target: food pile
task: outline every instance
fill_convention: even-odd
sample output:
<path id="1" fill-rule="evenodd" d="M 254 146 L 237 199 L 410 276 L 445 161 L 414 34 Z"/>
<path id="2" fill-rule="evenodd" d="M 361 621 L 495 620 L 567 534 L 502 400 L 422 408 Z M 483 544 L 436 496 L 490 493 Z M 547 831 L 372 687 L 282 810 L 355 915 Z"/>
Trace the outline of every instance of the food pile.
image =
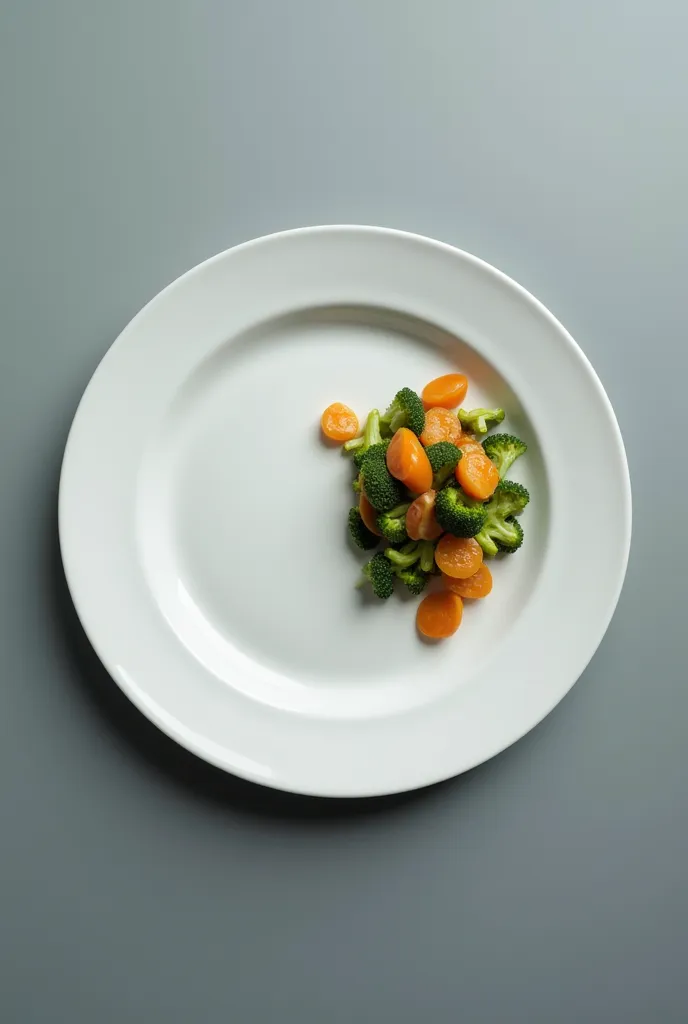
<path id="1" fill-rule="evenodd" d="M 435 640 L 453 635 L 461 623 L 464 599 L 485 598 L 492 590 L 492 575 L 483 558 L 517 551 L 523 543 L 523 530 L 517 518 L 530 500 L 525 486 L 505 478 L 514 461 L 526 452 L 526 444 L 509 433 L 487 433 L 505 419 L 503 409 L 458 409 L 467 394 L 468 380 L 463 374 L 451 373 L 433 380 L 423 389 L 422 397 L 408 387 L 400 390 L 383 416 L 376 408 L 368 414 L 362 434 L 356 414 L 342 402 L 330 405 L 321 416 L 322 431 L 328 439 L 342 444 L 343 453 L 351 458 L 356 475 L 353 484 L 359 503 L 350 509 L 348 520 L 349 535 L 356 546 L 368 552 L 384 544 L 363 567 L 362 585 L 369 584 L 378 599 L 390 598 L 397 580 L 414 595 L 420 595 L 435 576 L 443 586 L 427 594 L 419 604 L 416 621 L 420 633 Z"/>

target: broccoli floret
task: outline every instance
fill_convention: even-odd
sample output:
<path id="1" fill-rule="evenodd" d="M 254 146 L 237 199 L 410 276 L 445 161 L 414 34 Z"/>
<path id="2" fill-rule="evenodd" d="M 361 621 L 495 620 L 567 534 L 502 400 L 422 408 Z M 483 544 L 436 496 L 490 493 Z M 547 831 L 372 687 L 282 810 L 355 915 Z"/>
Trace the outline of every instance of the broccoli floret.
<path id="1" fill-rule="evenodd" d="M 380 551 L 363 567 L 361 580 L 358 586 L 363 586 L 366 581 L 370 583 L 374 594 L 379 598 L 385 600 L 393 594 L 394 575 L 389 561 Z"/>
<path id="2" fill-rule="evenodd" d="M 457 487 L 447 487 L 437 494 L 435 505 L 435 514 L 440 525 L 446 531 L 458 537 L 473 537 L 481 531 L 487 522 L 487 513 L 483 504 L 471 501 Z"/>
<path id="3" fill-rule="evenodd" d="M 380 442 L 382 439 L 380 428 L 380 414 L 377 409 L 373 409 L 368 415 L 363 434 L 344 443 L 342 449 L 344 453 L 348 453 L 355 452 L 360 455 L 364 454 L 370 447 Z"/>
<path id="4" fill-rule="evenodd" d="M 433 471 L 433 487 L 437 492 L 452 478 L 457 465 L 463 454 L 458 447 L 450 442 L 444 441 L 433 444 L 425 449 Z"/>
<path id="5" fill-rule="evenodd" d="M 362 448 L 354 452 L 353 461 L 356 468 L 360 470 L 366 457 L 370 453 L 381 452 L 384 456 L 390 443 L 390 439 L 387 439 L 370 446 L 369 448 Z"/>
<path id="6" fill-rule="evenodd" d="M 379 542 L 379 538 L 372 533 L 366 526 L 362 518 L 358 507 L 352 507 L 349 512 L 348 521 L 348 528 L 350 536 L 355 545 L 363 550 L 369 550 L 377 546 Z"/>
<path id="7" fill-rule="evenodd" d="M 527 451 L 527 445 L 514 435 L 506 434 L 494 434 L 485 439 L 482 444 L 485 452 L 498 469 L 501 478 L 505 477 L 513 462 Z"/>
<path id="8" fill-rule="evenodd" d="M 427 583 L 428 576 L 415 566 L 408 569 L 397 568 L 394 572 L 398 579 L 403 582 L 412 595 L 419 595 L 424 589 Z"/>
<path id="9" fill-rule="evenodd" d="M 393 401 L 380 420 L 381 427 L 383 434 L 392 435 L 401 427 L 407 427 L 419 436 L 423 431 L 425 424 L 425 415 L 421 398 L 413 391 L 406 387 L 398 391 Z"/>
<path id="10" fill-rule="evenodd" d="M 435 546 L 434 542 L 427 540 L 409 542 L 400 549 L 386 548 L 384 553 L 395 569 L 408 569 L 417 562 L 421 571 L 425 573 L 432 571 L 434 564 L 434 554 Z"/>
<path id="11" fill-rule="evenodd" d="M 401 544 L 408 540 L 405 521 L 406 513 L 409 507 L 409 503 L 404 503 L 399 505 L 387 512 L 380 514 L 377 518 L 377 526 L 384 538 L 392 544 Z"/>
<path id="12" fill-rule="evenodd" d="M 468 411 L 459 408 L 458 417 L 462 427 L 465 431 L 480 434 L 485 434 L 491 427 L 500 423 L 504 420 L 505 416 L 504 410 L 500 408 L 492 409 L 479 408 Z"/>
<path id="13" fill-rule="evenodd" d="M 387 468 L 384 448 L 379 444 L 366 451 L 361 468 L 361 480 L 363 489 L 370 503 L 377 512 L 387 512 L 394 508 L 402 502 L 404 494 L 401 484 L 391 476 Z"/>
<path id="14" fill-rule="evenodd" d="M 529 501 L 529 492 L 522 485 L 512 481 L 500 481 L 492 497 L 484 507 L 487 514 L 485 525 L 475 537 L 486 555 L 495 556 L 499 551 L 514 552 L 523 544 L 523 530 L 520 524 L 515 518 L 525 508 Z"/>

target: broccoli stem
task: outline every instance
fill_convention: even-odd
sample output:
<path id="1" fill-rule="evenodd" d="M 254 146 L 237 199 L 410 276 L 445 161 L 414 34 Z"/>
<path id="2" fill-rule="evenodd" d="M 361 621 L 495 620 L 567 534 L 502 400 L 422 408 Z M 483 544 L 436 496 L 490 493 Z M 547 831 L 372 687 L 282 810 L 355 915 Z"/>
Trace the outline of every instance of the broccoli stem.
<path id="1" fill-rule="evenodd" d="M 420 558 L 420 551 L 417 544 L 414 541 L 413 546 L 414 550 L 410 552 L 405 553 L 403 548 L 399 551 L 393 548 L 386 548 L 384 552 L 385 556 L 389 559 L 393 566 L 401 568 L 407 568 L 414 564 Z"/>
<path id="2" fill-rule="evenodd" d="M 421 570 L 427 573 L 431 571 L 434 565 L 434 545 L 432 541 L 426 541 L 428 540 L 420 542 L 420 556 L 419 565 Z"/>
<path id="3" fill-rule="evenodd" d="M 400 518 L 405 515 L 409 507 L 409 503 L 404 503 L 397 506 L 388 512 L 386 516 L 390 518 Z"/>
<path id="4" fill-rule="evenodd" d="M 346 442 L 343 446 L 344 452 L 352 452 L 363 446 L 366 450 L 374 444 L 379 443 L 382 439 L 380 428 L 380 414 L 377 409 L 373 409 L 368 415 L 363 435 Z"/>

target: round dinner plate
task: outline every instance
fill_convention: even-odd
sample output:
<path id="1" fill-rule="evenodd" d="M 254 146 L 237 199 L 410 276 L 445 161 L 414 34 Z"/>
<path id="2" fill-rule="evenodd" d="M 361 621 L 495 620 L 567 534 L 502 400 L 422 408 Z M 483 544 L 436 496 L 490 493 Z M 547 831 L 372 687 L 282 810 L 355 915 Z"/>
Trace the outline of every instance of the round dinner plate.
<path id="1" fill-rule="evenodd" d="M 508 277 L 466 252 L 419 236 L 372 227 L 334 226 L 287 231 L 248 242 L 206 261 L 166 288 L 133 319 L 103 358 L 79 405 L 65 451 L 59 498 L 60 539 L 67 580 L 85 632 L 113 678 L 135 705 L 169 736 L 214 765 L 259 783 L 297 792 L 331 796 L 376 795 L 416 788 L 458 774 L 496 754 L 532 728 L 554 707 L 581 674 L 608 627 L 623 582 L 630 543 L 631 507 L 628 467 L 615 415 L 595 372 L 568 333 L 538 301 Z M 398 595 L 383 604 L 355 587 L 363 557 L 347 542 L 346 517 L 353 500 L 351 465 L 319 436 L 319 414 L 335 399 L 353 407 L 363 419 L 370 407 L 385 407 L 402 385 L 420 391 L 427 380 L 456 369 L 469 376 L 468 407 L 500 404 L 508 413 L 502 429 L 522 436 L 529 449 L 510 474 L 528 487 L 532 499 L 521 519 L 526 538 L 520 552 L 494 560 L 494 589 L 487 601 L 467 602 L 461 631 L 444 643 L 424 644 L 414 629 L 417 600 Z M 581 495 L 594 501 L 594 517 L 581 515 Z"/>

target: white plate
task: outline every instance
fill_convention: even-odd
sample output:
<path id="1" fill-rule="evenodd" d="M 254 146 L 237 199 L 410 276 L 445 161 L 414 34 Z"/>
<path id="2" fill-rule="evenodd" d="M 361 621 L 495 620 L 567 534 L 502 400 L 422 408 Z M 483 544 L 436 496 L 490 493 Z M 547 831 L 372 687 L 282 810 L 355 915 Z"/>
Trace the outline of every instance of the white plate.
<path id="1" fill-rule="evenodd" d="M 336 796 L 381 794 L 419 787 L 465 771 L 517 740 L 552 709 L 583 671 L 607 628 L 622 586 L 630 542 L 631 503 L 627 462 L 613 410 L 594 371 L 570 336 L 545 308 L 512 280 L 469 254 L 419 236 L 365 226 L 307 228 L 261 238 L 215 256 L 170 285 L 134 318 L 105 356 L 83 396 L 68 440 L 60 486 L 60 538 L 68 583 L 84 628 L 108 671 L 134 704 L 167 734 L 207 761 L 259 783 L 297 792 Z M 319 415 L 332 400 L 343 400 L 361 413 L 388 403 L 401 385 L 419 390 L 432 377 L 459 368 L 471 381 L 466 405 L 501 404 L 508 413 L 503 427 L 525 438 L 530 451 L 513 469 L 533 498 L 522 518 L 526 539 L 519 554 L 495 562 L 493 595 L 467 608 L 457 636 L 434 647 L 420 642 L 413 626 L 417 600 L 373 602 L 354 589 L 360 560 L 347 544 L 345 522 L 352 499 L 350 466 L 319 439 Z"/>

